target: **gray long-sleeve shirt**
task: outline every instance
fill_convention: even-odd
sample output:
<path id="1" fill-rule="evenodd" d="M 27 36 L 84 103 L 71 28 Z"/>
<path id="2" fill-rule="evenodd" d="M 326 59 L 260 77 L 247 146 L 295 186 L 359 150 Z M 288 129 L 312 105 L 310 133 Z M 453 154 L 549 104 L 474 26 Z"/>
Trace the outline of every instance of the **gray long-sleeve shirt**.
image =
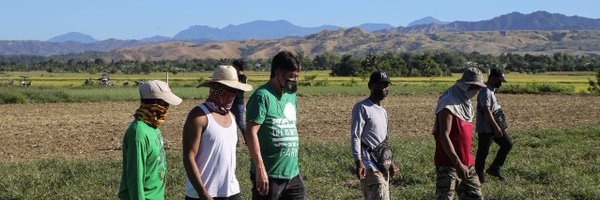
<path id="1" fill-rule="evenodd" d="M 481 133 L 495 133 L 492 125 L 485 116 L 482 110 L 491 107 L 491 111 L 493 112 L 502 108 L 498 101 L 492 86 L 488 84 L 488 88 L 482 88 L 479 92 L 478 96 L 477 117 L 476 128 L 476 132 Z"/>
<path id="2" fill-rule="evenodd" d="M 355 161 L 362 160 L 366 167 L 372 169 L 377 169 L 370 159 L 372 159 L 366 149 L 361 147 L 361 141 L 373 148 L 380 144 L 388 135 L 387 111 L 383 107 L 372 102 L 369 98 L 364 99 L 364 100 L 357 102 L 353 108 L 352 114 L 351 133 L 352 153 Z"/>

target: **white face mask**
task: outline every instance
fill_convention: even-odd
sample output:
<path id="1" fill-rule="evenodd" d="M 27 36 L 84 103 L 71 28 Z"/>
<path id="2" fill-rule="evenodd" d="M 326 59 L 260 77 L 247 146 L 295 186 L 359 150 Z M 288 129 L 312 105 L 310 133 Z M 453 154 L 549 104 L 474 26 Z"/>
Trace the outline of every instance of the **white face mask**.
<path id="1" fill-rule="evenodd" d="M 465 91 L 465 96 L 469 99 L 471 99 L 476 96 L 478 95 L 479 90 L 470 90 L 466 92 Z"/>

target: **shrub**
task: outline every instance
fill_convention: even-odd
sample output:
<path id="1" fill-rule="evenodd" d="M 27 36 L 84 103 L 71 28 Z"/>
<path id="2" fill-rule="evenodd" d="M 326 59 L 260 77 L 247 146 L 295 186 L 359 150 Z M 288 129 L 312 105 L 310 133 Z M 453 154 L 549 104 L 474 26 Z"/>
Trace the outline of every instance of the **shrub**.
<path id="1" fill-rule="evenodd" d="M 595 94 L 600 95 L 600 68 L 597 72 L 596 79 L 596 81 L 592 80 L 589 80 L 589 85 L 588 90 L 591 94 Z"/>
<path id="2" fill-rule="evenodd" d="M 572 85 L 559 84 L 553 83 L 527 83 L 526 85 L 518 84 L 508 84 L 502 87 L 500 90 L 501 93 L 520 94 L 546 94 L 550 93 L 563 94 L 573 94 L 576 92 L 576 88 Z"/>
<path id="3" fill-rule="evenodd" d="M 348 87 L 353 87 L 358 85 L 358 81 L 353 78 L 351 80 L 347 82 L 344 82 L 340 85 Z"/>
<path id="4" fill-rule="evenodd" d="M 0 104 L 10 104 L 23 103 L 27 103 L 27 98 L 21 93 L 16 92 L 13 90 L 6 89 L 2 89 L 1 91 L 0 89 Z"/>

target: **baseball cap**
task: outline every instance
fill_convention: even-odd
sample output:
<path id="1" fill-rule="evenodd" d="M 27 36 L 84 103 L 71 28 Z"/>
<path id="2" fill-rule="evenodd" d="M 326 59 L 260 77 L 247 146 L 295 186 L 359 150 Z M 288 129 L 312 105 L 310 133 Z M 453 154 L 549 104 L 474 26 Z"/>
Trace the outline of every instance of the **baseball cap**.
<path id="1" fill-rule="evenodd" d="M 204 86 L 208 87 L 212 83 L 218 82 L 231 88 L 232 88 L 244 91 L 250 91 L 253 89 L 252 85 L 247 84 L 239 82 L 236 69 L 232 66 L 226 65 L 221 65 L 216 68 L 211 79 L 203 82 L 198 87 Z"/>
<path id="2" fill-rule="evenodd" d="M 481 87 L 487 87 L 483 81 L 483 77 L 482 72 L 478 69 L 473 67 L 469 67 L 464 71 L 462 76 L 461 79 L 457 80 L 466 84 L 477 85 Z"/>
<path id="3" fill-rule="evenodd" d="M 490 72 L 489 76 L 496 77 L 497 77 L 503 82 L 507 82 L 505 78 L 505 74 L 504 74 L 503 70 L 496 68 L 494 68 L 490 70 Z"/>
<path id="4" fill-rule="evenodd" d="M 382 71 L 376 71 L 371 74 L 369 79 L 369 83 L 391 83 L 391 81 L 389 77 L 386 72 Z"/>
<path id="5" fill-rule="evenodd" d="M 141 98 L 142 99 L 160 99 L 172 105 L 179 105 L 182 101 L 182 99 L 174 94 L 170 89 L 167 83 L 164 82 L 159 80 L 152 80 L 144 83 L 139 86 L 139 90 Z"/>

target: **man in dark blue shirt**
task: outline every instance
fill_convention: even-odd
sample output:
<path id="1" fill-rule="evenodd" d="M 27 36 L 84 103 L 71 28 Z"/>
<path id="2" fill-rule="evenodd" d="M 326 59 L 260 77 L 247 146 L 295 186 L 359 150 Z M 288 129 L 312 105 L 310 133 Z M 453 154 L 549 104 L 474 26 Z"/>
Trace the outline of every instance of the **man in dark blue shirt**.
<path id="1" fill-rule="evenodd" d="M 244 91 L 240 90 L 239 91 L 236 97 L 235 97 L 233 105 L 231 110 L 234 115 L 236 119 L 236 123 L 240 130 L 245 143 L 246 140 L 244 136 L 245 130 L 246 130 L 245 113 L 244 95 Z M 232 64 L 233 66 L 237 71 L 238 78 L 239 82 L 244 83 L 246 84 L 248 79 L 246 75 L 244 73 L 245 62 L 243 60 L 239 59 L 235 60 Z M 239 139 L 238 142 L 237 146 L 239 147 L 240 146 Z"/>

